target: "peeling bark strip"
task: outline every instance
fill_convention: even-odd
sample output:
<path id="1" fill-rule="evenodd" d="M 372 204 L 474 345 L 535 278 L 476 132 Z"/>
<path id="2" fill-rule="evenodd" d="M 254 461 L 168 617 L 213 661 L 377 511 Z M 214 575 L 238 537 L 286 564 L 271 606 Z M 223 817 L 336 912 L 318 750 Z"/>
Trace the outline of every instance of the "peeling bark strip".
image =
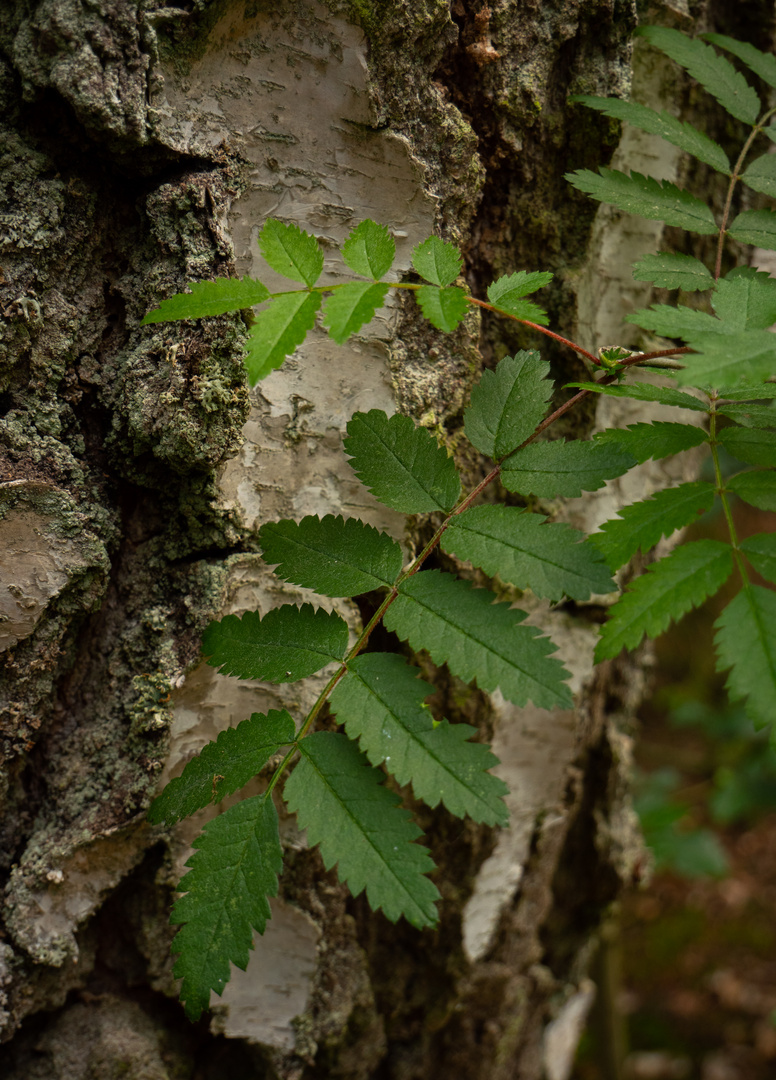
<path id="1" fill-rule="evenodd" d="M 562 181 L 564 171 L 605 163 L 618 136 L 608 122 L 569 114 L 567 93 L 627 93 L 635 6 L 628 0 L 575 0 L 562 4 L 442 2 L 195 0 L 190 13 L 154 0 L 9 0 L 0 19 L 0 568 L 0 739 L 0 872 L 6 889 L 0 950 L 0 1071 L 11 1080 L 128 1074 L 152 1078 L 248 1072 L 288 1080 L 316 1077 L 565 1080 L 592 995 L 584 971 L 601 915 L 629 875 L 635 851 L 625 785 L 628 745 L 615 723 L 632 715 L 642 692 L 639 674 L 609 666 L 589 677 L 594 634 L 583 611 L 556 613 L 553 635 L 575 675 L 578 711 L 538 715 L 491 700 L 426 663 L 423 676 L 436 681 L 439 713 L 478 725 L 502 758 L 513 824 L 501 834 L 419 808 L 440 872 L 442 923 L 434 935 L 391 924 L 350 898 L 288 819 L 281 827 L 287 863 L 272 920 L 245 973 L 236 972 L 209 1022 L 192 1029 L 176 1002 L 169 954 L 171 893 L 207 812 L 168 835 L 145 824 L 144 813 L 158 787 L 209 739 L 256 710 L 310 705 L 320 676 L 290 688 L 231 684 L 198 663 L 201 630 L 214 615 L 310 599 L 273 578 L 256 558 L 255 528 L 266 521 L 315 513 L 354 513 L 414 546 L 423 527 L 379 508 L 349 474 L 340 443 L 346 420 L 357 409 L 401 410 L 455 438 L 462 406 L 483 363 L 530 342 L 501 325 L 471 321 L 444 339 L 398 304 L 336 353 L 322 334 L 248 396 L 241 362 L 242 320 L 138 327 L 144 312 L 191 281 L 261 270 L 255 235 L 268 214 L 305 226 L 334 254 L 350 226 L 369 216 L 391 227 L 404 271 L 411 247 L 434 229 L 465 245 L 472 284 L 523 268 L 555 271 L 551 324 L 562 332 L 579 319 L 597 341 L 620 323 L 622 297 L 597 293 L 618 227 L 601 214 L 590 253 L 591 208 Z M 575 359 L 542 350 L 569 379 L 582 374 Z M 589 524 L 601 505 L 589 500 L 568 512 Z M 364 613 L 339 600 L 331 605 L 354 627 Z M 676 6 L 665 17 L 694 28 Z"/>

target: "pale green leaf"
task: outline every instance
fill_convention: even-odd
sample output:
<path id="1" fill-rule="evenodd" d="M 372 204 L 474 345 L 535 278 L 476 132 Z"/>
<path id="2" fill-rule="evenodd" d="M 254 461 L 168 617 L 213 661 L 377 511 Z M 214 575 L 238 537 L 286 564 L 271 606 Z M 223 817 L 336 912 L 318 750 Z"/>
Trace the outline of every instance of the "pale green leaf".
<path id="1" fill-rule="evenodd" d="M 282 852 L 279 839 L 277 813 L 270 797 L 257 796 L 242 800 L 208 823 L 193 845 L 197 849 L 186 865 L 191 868 L 179 884 L 179 891 L 186 893 L 174 905 L 171 917 L 172 924 L 185 924 L 173 941 L 172 952 L 180 954 L 173 969 L 174 977 L 183 979 L 180 994 L 190 1020 L 196 1020 L 209 1005 L 210 991 L 221 994 L 231 976 L 230 962 L 245 971 L 253 944 L 252 929 L 263 934 L 271 913 L 267 897 L 278 895 L 277 876 L 282 866 Z"/>
<path id="2" fill-rule="evenodd" d="M 309 330 L 314 326 L 316 314 L 321 305 L 321 294 L 301 291 L 283 294 L 274 297 L 267 308 L 259 313 L 250 331 L 246 346 L 248 350 L 245 363 L 251 385 L 264 378 L 274 369 L 280 367 L 284 359 L 302 344 Z"/>
<path id="3" fill-rule="evenodd" d="M 413 249 L 412 256 L 413 267 L 421 277 L 434 285 L 443 287 L 451 284 L 459 275 L 462 265 L 462 258 L 460 252 L 454 245 L 435 236 L 431 236 Z"/>
<path id="4" fill-rule="evenodd" d="M 270 710 L 268 714 L 255 713 L 236 727 L 221 731 L 217 739 L 206 744 L 198 755 L 188 761 L 181 776 L 172 779 L 152 804 L 147 815 L 150 823 L 170 826 L 213 802 L 219 802 L 228 795 L 240 789 L 252 779 L 282 747 L 291 743 L 295 737 L 295 724 L 286 710 Z"/>
<path id="5" fill-rule="evenodd" d="M 604 625 L 595 652 L 595 662 L 616 657 L 623 648 L 632 649 L 639 645 L 645 635 L 651 638 L 658 636 L 674 621 L 718 591 L 733 571 L 732 551 L 728 544 L 713 540 L 701 540 L 683 545 L 666 557 L 647 567 L 647 571 L 632 582 L 621 598 L 610 610 L 610 617 Z"/>
<path id="6" fill-rule="evenodd" d="M 575 187 L 600 201 L 613 204 L 624 211 L 704 235 L 717 233 L 718 228 L 711 210 L 706 203 L 666 181 L 661 182 L 633 171 L 630 176 L 617 170 L 601 168 L 598 175 L 589 170 L 580 170 L 566 175 L 565 179 Z"/>
<path id="7" fill-rule="evenodd" d="M 468 306 L 464 290 L 457 287 L 449 287 L 423 286 L 415 292 L 416 299 L 426 319 L 434 326 L 444 332 L 452 332 L 465 317 Z"/>
<path id="8" fill-rule="evenodd" d="M 343 260 L 353 272 L 374 279 L 380 279 L 391 269 L 395 256 L 395 242 L 386 227 L 367 218 L 353 229 L 343 244 L 342 251 Z"/>
<path id="9" fill-rule="evenodd" d="M 400 546 L 387 535 L 356 519 L 328 515 L 323 518 L 308 516 L 298 523 L 289 519 L 263 525 L 258 533 L 264 559 L 269 564 L 276 564 L 275 573 L 282 579 L 331 597 L 347 597 L 356 596 L 393 583 L 401 572 L 403 559 Z"/>
<path id="10" fill-rule="evenodd" d="M 734 331 L 766 329 L 776 323 L 776 280 L 766 273 L 758 272 L 753 268 L 741 266 L 734 269 L 724 278 L 720 279 L 711 295 L 711 302 L 717 315 L 727 327 Z"/>
<path id="11" fill-rule="evenodd" d="M 596 442 L 619 447 L 622 451 L 631 454 L 640 464 L 649 459 L 660 459 L 700 445 L 708 440 L 708 434 L 699 426 L 670 422 L 657 421 L 652 423 L 640 423 L 623 428 L 608 429 L 593 436 Z"/>
<path id="12" fill-rule="evenodd" d="M 554 441 L 531 444 L 507 459 L 502 463 L 501 480 L 506 489 L 524 495 L 531 494 L 541 498 L 577 497 L 584 491 L 593 491 L 603 487 L 606 481 L 627 472 L 636 462 L 634 457 L 615 448 L 597 444 L 591 441 Z"/>
<path id="13" fill-rule="evenodd" d="M 247 277 L 234 279 L 230 278 L 220 278 L 213 281 L 196 282 L 189 285 L 190 293 L 178 293 L 161 302 L 159 306 L 148 313 L 141 321 L 141 325 L 185 319 L 195 319 L 214 316 L 251 307 L 268 299 L 270 294 L 264 285 L 258 281 Z"/>
<path id="14" fill-rule="evenodd" d="M 765 579 L 776 584 L 776 533 L 758 533 L 747 538 L 741 542 L 740 547 L 756 571 Z M 773 717 L 776 721 L 776 709 Z"/>
<path id="15" fill-rule="evenodd" d="M 714 33 L 707 33 L 703 35 L 704 39 L 730 52 L 737 57 L 756 74 L 772 87 L 776 88 L 776 57 L 772 54 L 763 52 L 747 42 L 739 41 L 722 34 Z"/>
<path id="16" fill-rule="evenodd" d="M 412 783 L 415 796 L 434 808 L 441 801 L 450 812 L 460 817 L 468 815 L 477 822 L 505 825 L 509 816 L 502 796 L 507 792 L 506 784 L 486 771 L 498 762 L 486 745 L 470 741 L 477 730 L 465 724 L 434 723 L 431 712 L 424 704 L 424 699 L 436 692 L 435 688 L 417 677 L 418 669 L 410 666 L 397 654 L 372 653 L 359 656 L 348 662 L 348 673 L 336 686 L 330 698 L 331 707 L 350 738 L 358 738 L 362 749 L 374 766 L 383 763 L 400 784 Z"/>
<path id="17" fill-rule="evenodd" d="M 735 388 L 744 381 L 750 383 L 758 378 L 765 379 L 776 373 L 776 336 L 766 330 L 746 330 L 728 334 L 705 333 L 693 334 L 687 338 L 687 343 L 696 353 L 683 356 L 682 361 L 686 366 L 677 373 L 677 382 L 682 385 L 696 385 L 712 386 L 723 392 Z"/>
<path id="18" fill-rule="evenodd" d="M 741 591 L 725 609 L 715 623 L 717 631 L 715 640 L 718 656 L 718 671 L 730 670 L 725 684 L 732 700 L 745 699 L 746 710 L 756 727 L 764 727 L 776 719 L 776 592 L 756 585 L 749 585 Z"/>
<path id="19" fill-rule="evenodd" d="M 773 432 L 766 430 L 737 427 L 725 428 L 718 433 L 718 439 L 729 453 L 738 460 L 749 464 L 767 466 L 776 466 L 776 436 Z"/>
<path id="20" fill-rule="evenodd" d="M 507 699 L 520 706 L 531 700 L 540 708 L 570 707 L 573 699 L 565 680 L 569 676 L 560 661 L 549 655 L 556 647 L 533 627 L 520 624 L 527 614 L 502 603 L 494 604 L 493 594 L 487 590 L 473 588 L 471 583 L 437 570 L 415 573 L 401 584 L 398 599 L 387 609 L 384 619 L 385 628 L 396 633 L 416 650 L 426 649 L 437 664 L 447 663 L 451 671 L 467 682 L 476 679 L 480 689 L 494 691 L 498 687 Z"/>
<path id="21" fill-rule="evenodd" d="M 768 209 L 742 211 L 727 228 L 727 232 L 734 240 L 768 250 L 776 250 L 776 212 Z"/>
<path id="22" fill-rule="evenodd" d="M 706 482 L 692 482 L 657 492 L 653 497 L 622 508 L 618 517 L 602 524 L 601 531 L 590 536 L 590 540 L 603 554 L 612 572 L 625 563 L 639 550 L 646 554 L 663 536 L 667 536 L 691 523 L 701 514 L 711 509 L 715 496 L 715 486 Z"/>
<path id="23" fill-rule="evenodd" d="M 384 775 L 372 766 L 346 735 L 330 732 L 319 732 L 302 739 L 299 745 L 302 758 L 286 783 L 284 793 L 289 809 L 296 813 L 300 827 L 307 830 L 308 844 L 319 845 L 326 870 L 337 864 L 339 877 L 356 897 L 364 890 L 372 910 L 382 909 L 386 917 L 393 922 L 403 915 L 415 927 L 433 926 L 437 921 L 436 901 L 439 897 L 438 891 L 425 875 L 435 867 L 426 848 L 413 842 L 421 831 L 398 804 L 398 797 L 381 785 Z"/>
<path id="24" fill-rule="evenodd" d="M 385 505 L 406 514 L 452 510 L 460 494 L 460 480 L 453 461 L 429 431 L 415 425 L 410 418 L 399 414 L 389 417 L 381 410 L 371 410 L 367 413 L 355 413 L 347 425 L 348 435 L 343 445 L 351 460 L 350 464 L 361 481 Z"/>
<path id="25" fill-rule="evenodd" d="M 727 489 L 734 492 L 737 496 L 749 504 L 763 510 L 776 512 L 776 472 L 759 470 L 741 473 L 729 479 L 726 484 Z"/>
<path id="26" fill-rule="evenodd" d="M 323 269 L 324 258 L 323 251 L 315 238 L 294 224 L 284 224 L 276 219 L 268 219 L 259 233 L 259 247 L 266 262 L 277 272 L 292 280 L 300 282 L 310 287 L 315 285 Z"/>
<path id="27" fill-rule="evenodd" d="M 772 197 L 776 195 L 776 155 L 767 153 L 752 161 L 740 178 L 752 189 Z"/>
<path id="28" fill-rule="evenodd" d="M 232 675 L 241 679 L 259 679 L 275 683 L 293 682 L 315 673 L 332 661 L 342 661 L 348 642 L 348 625 L 336 614 L 306 604 L 299 608 L 293 605 L 285 605 L 271 610 L 262 618 L 258 612 L 245 612 L 242 617 L 228 615 L 221 620 L 209 624 L 203 636 L 202 651 L 210 665 L 218 668 L 221 674 Z"/>
<path id="29" fill-rule="evenodd" d="M 627 316 L 625 321 L 665 337 L 684 339 L 699 332 L 718 333 L 725 333 L 728 329 L 722 321 L 704 312 L 684 306 L 659 305 L 652 305 L 650 309 L 641 309 Z"/>
<path id="30" fill-rule="evenodd" d="M 377 309 L 383 305 L 389 286 L 385 284 L 353 282 L 344 285 L 332 293 L 325 302 L 323 319 L 331 337 L 337 344 L 342 344 L 354 333 L 373 318 Z"/>
<path id="31" fill-rule="evenodd" d="M 645 401 L 652 401 L 667 405 L 708 413 L 709 406 L 692 395 L 667 387 L 656 386 L 649 383 L 640 382 L 617 385 L 604 385 L 593 382 L 566 383 L 566 388 L 575 388 L 586 389 L 592 392 L 614 397 L 622 397 Z"/>
<path id="32" fill-rule="evenodd" d="M 635 280 L 652 282 L 656 287 L 670 289 L 681 289 L 687 292 L 708 290 L 714 283 L 713 276 L 704 264 L 694 257 L 677 253 L 646 254 L 638 261 L 633 264 L 633 276 Z"/>
<path id="33" fill-rule="evenodd" d="M 535 595 L 558 601 L 565 595 L 573 599 L 586 600 L 594 593 L 607 593 L 616 589 L 601 554 L 585 540 L 584 534 L 564 523 L 545 524 L 546 517 L 516 508 L 502 505 L 485 505 L 468 509 L 452 519 L 441 541 L 441 548 L 481 567 L 491 576 L 496 576 L 520 589 L 531 589 Z"/>
<path id="34" fill-rule="evenodd" d="M 554 386 L 549 378 L 549 364 L 541 360 L 538 352 L 519 351 L 514 357 L 504 357 L 493 371 L 485 370 L 471 394 L 471 402 L 464 414 L 466 436 L 475 448 L 497 461 L 514 450 L 530 437 L 545 415 Z"/>
<path id="35" fill-rule="evenodd" d="M 524 298 L 552 281 L 553 274 L 549 272 L 534 272 L 521 271 L 501 277 L 487 287 L 488 301 L 495 307 L 516 317 L 543 325 L 547 325 L 548 321 L 547 313 L 537 305 Z"/>

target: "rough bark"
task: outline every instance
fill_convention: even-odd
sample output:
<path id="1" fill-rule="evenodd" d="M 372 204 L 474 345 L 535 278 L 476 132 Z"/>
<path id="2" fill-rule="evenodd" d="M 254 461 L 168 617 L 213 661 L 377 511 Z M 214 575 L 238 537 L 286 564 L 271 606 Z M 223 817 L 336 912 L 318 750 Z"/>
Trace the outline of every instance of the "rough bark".
<path id="1" fill-rule="evenodd" d="M 634 237 L 567 187 L 563 172 L 605 162 L 620 136 L 614 126 L 566 107 L 569 92 L 627 94 L 636 13 L 631 0 L 496 1 L 491 8 L 465 2 L 196 0 L 186 10 L 130 0 L 15 0 L 0 15 L 1 212 L 0 473 L 2 815 L 0 865 L 6 888 L 0 949 L 1 1065 L 8 1078 L 225 1076 L 389 1078 L 565 1079 L 593 992 L 586 973 L 600 923 L 640 856 L 627 800 L 628 724 L 644 687 L 639 669 L 611 664 L 591 675 L 594 611 L 583 606 L 536 612 L 573 671 L 578 708 L 560 715 L 517 709 L 425 665 L 446 716 L 473 722 L 494 745 L 510 788 L 511 828 L 499 834 L 417 807 L 439 867 L 443 919 L 434 934 L 391 925 L 346 892 L 287 820 L 281 896 L 246 973 L 237 972 L 209 1018 L 192 1027 L 176 1003 L 167 918 L 176 882 L 207 812 L 168 835 L 143 822 L 150 799 L 202 744 L 252 711 L 283 704 L 297 712 L 316 695 L 317 680 L 289 688 L 230 683 L 198 663 L 199 636 L 211 617 L 299 598 L 261 566 L 254 531 L 263 520 L 328 512 L 356 513 L 414 546 L 427 526 L 385 512 L 349 476 L 340 442 L 346 420 L 359 407 L 398 408 L 439 432 L 460 455 L 461 410 L 481 368 L 518 346 L 538 346 L 566 379 L 584 374 L 576 358 L 500 324 L 469 321 L 450 339 L 437 334 L 399 302 L 341 350 L 321 335 L 249 395 L 240 359 L 245 326 L 239 317 L 140 328 L 142 314 L 189 281 L 250 270 L 271 285 L 254 242 L 262 220 L 273 214 L 313 230 L 333 254 L 352 225 L 369 216 L 393 228 L 403 271 L 412 246 L 435 229 L 464 246 L 471 287 L 518 268 L 553 270 L 552 325 L 600 346 L 620 332 L 625 259 L 611 254 Z M 666 477 L 653 465 L 601 497 L 555 510 L 590 527 Z M 658 10 L 660 20 L 692 31 L 712 16 L 677 5 Z M 655 96 L 665 92 L 665 70 L 653 58 L 641 66 Z M 569 421 L 579 433 L 610 421 L 587 411 Z M 344 601 L 337 608 L 355 626 L 365 612 Z M 481 460 L 461 460 L 471 480 L 483 475 Z M 662 161 L 666 176 L 682 166 L 676 157 Z"/>

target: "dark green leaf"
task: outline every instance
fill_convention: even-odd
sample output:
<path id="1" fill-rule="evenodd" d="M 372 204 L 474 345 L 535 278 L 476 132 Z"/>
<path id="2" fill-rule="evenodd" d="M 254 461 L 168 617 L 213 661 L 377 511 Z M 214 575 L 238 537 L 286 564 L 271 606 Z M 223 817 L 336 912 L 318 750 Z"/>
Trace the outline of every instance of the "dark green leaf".
<path id="1" fill-rule="evenodd" d="M 718 671 L 730 670 L 726 685 L 732 701 L 745 699 L 746 710 L 756 727 L 764 727 L 776 719 L 776 592 L 756 585 L 749 585 L 742 590 L 724 610 L 715 624 L 717 631 L 715 642 L 718 654 Z"/>
<path id="2" fill-rule="evenodd" d="M 666 54 L 698 81 L 723 107 L 730 115 L 751 125 L 756 123 L 761 107 L 760 99 L 754 90 L 728 60 L 716 53 L 714 49 L 697 39 L 692 39 L 676 30 L 654 26 L 641 26 L 635 33 L 644 37 L 652 45 Z"/>
<path id="3" fill-rule="evenodd" d="M 348 673 L 335 688 L 330 698 L 331 708 L 352 739 L 358 738 L 371 763 L 376 766 L 383 762 L 400 784 L 412 783 L 415 796 L 433 808 L 442 802 L 450 812 L 460 817 L 468 815 L 477 822 L 505 825 L 509 815 L 502 796 L 507 792 L 506 785 L 487 771 L 498 761 L 485 745 L 469 741 L 477 730 L 465 724 L 434 723 L 431 712 L 424 704 L 425 698 L 435 693 L 435 688 L 417 677 L 418 671 L 396 654 L 373 653 L 359 656 L 348 663 Z"/>
<path id="4" fill-rule="evenodd" d="M 270 797 L 258 796 L 241 801 L 207 824 L 193 846 L 198 849 L 186 864 L 191 868 L 178 887 L 185 894 L 174 905 L 170 922 L 184 925 L 175 938 L 171 950 L 180 954 L 173 970 L 174 977 L 183 979 L 180 995 L 190 1020 L 196 1020 L 209 1005 L 210 991 L 221 994 L 231 975 L 230 962 L 245 971 L 253 944 L 252 928 L 262 934 L 271 914 L 267 897 L 276 895 L 278 890 L 277 876 L 282 866 L 277 814 Z"/>
<path id="5" fill-rule="evenodd" d="M 255 713 L 236 727 L 221 731 L 216 740 L 208 743 L 199 754 L 187 763 L 181 776 L 171 780 L 152 804 L 148 812 L 148 820 L 153 824 L 164 824 L 168 827 L 213 802 L 219 802 L 228 795 L 240 789 L 260 771 L 280 748 L 294 741 L 295 727 L 291 716 L 284 710 L 271 710 L 267 715 Z"/>
<path id="6" fill-rule="evenodd" d="M 746 427 L 765 428 L 771 428 L 776 427 L 776 409 L 771 405 L 754 404 L 750 402 L 740 402 L 742 403 L 724 405 L 717 410 L 718 414 L 729 418 Z"/>
<path id="7" fill-rule="evenodd" d="M 262 619 L 258 612 L 247 611 L 241 618 L 232 614 L 208 626 L 203 636 L 202 649 L 210 665 L 219 668 L 220 673 L 243 679 L 259 679 L 275 683 L 293 682 L 315 673 L 332 661 L 342 661 L 348 642 L 348 625 L 337 615 L 305 604 L 300 609 L 293 605 L 286 605 L 270 610 Z"/>
<path id="8" fill-rule="evenodd" d="M 259 234 L 259 247 L 265 260 L 274 270 L 288 278 L 311 287 L 315 285 L 323 269 L 324 257 L 323 252 L 317 240 L 294 224 L 284 224 L 275 219 L 268 219 Z"/>
<path id="9" fill-rule="evenodd" d="M 221 278 L 215 280 L 192 283 L 189 287 L 191 293 L 180 293 L 168 298 L 144 317 L 141 324 L 146 324 L 184 319 L 195 319 L 214 316 L 251 307 L 268 299 L 270 294 L 261 282 L 246 277 L 241 279 Z"/>
<path id="10" fill-rule="evenodd" d="M 747 402 L 755 402 L 762 399 L 771 399 L 776 398 L 776 382 L 769 382 L 767 383 L 758 382 L 735 389 L 726 389 L 724 395 L 724 400 Z"/>
<path id="11" fill-rule="evenodd" d="M 459 275 L 462 265 L 462 258 L 460 252 L 454 245 L 435 236 L 431 236 L 425 241 L 414 248 L 412 254 L 413 267 L 421 277 L 435 285 L 444 287 L 450 285 Z"/>
<path id="12" fill-rule="evenodd" d="M 544 524 L 547 518 L 515 508 L 501 505 L 486 505 L 468 509 L 452 519 L 441 541 L 442 548 L 481 567 L 491 576 L 496 576 L 520 589 L 530 588 L 535 595 L 558 601 L 565 595 L 578 600 L 587 600 L 592 593 L 608 593 L 616 588 L 600 553 L 585 541 L 584 534 L 563 523 Z"/>
<path id="13" fill-rule="evenodd" d="M 776 88 L 776 58 L 771 54 L 764 53 L 747 42 L 739 41 L 722 34 L 712 33 L 703 34 L 704 39 L 730 52 L 737 57 L 756 74 L 772 87 Z"/>
<path id="14" fill-rule="evenodd" d="M 330 597 L 349 597 L 365 593 L 385 585 L 392 585 L 401 572 L 403 559 L 400 547 L 388 536 L 354 518 L 345 519 L 328 514 L 322 520 L 316 516 L 307 516 L 298 524 L 288 519 L 263 525 L 258 533 L 264 559 L 269 564 L 279 563 L 274 572 L 283 579 Z"/>
<path id="15" fill-rule="evenodd" d="M 321 303 L 321 294 L 301 291 L 283 294 L 275 297 L 266 309 L 260 312 L 251 328 L 247 345 L 248 352 L 245 361 L 251 385 L 264 378 L 274 369 L 280 367 L 286 357 L 302 344 L 308 332 L 315 325 L 315 317 Z"/>
<path id="16" fill-rule="evenodd" d="M 724 278 L 720 279 L 711 295 L 711 302 L 717 315 L 729 329 L 737 331 L 746 330 L 767 329 L 776 322 L 776 280 L 765 273 L 758 272 L 752 267 L 737 267 Z"/>
<path id="17" fill-rule="evenodd" d="M 770 153 L 766 153 L 753 161 L 746 169 L 740 178 L 752 189 L 772 197 L 776 194 L 776 157 Z"/>
<path id="18" fill-rule="evenodd" d="M 713 540 L 701 540 L 683 545 L 668 556 L 647 567 L 647 572 L 634 580 L 621 598 L 610 610 L 610 617 L 603 627 L 595 653 L 595 662 L 616 657 L 623 648 L 632 649 L 639 645 L 644 636 L 657 637 L 674 621 L 718 591 L 733 571 L 732 553 L 729 544 Z"/>
<path id="19" fill-rule="evenodd" d="M 382 278 L 390 269 L 395 257 L 395 242 L 386 227 L 368 219 L 363 221 L 351 231 L 342 248 L 342 256 L 347 266 L 357 274 L 374 279 Z"/>
<path id="20" fill-rule="evenodd" d="M 616 570 L 625 563 L 639 550 L 646 554 L 664 536 L 668 536 L 694 521 L 700 514 L 709 510 L 714 503 L 715 489 L 713 484 L 704 482 L 692 482 L 657 492 L 652 498 L 632 504 L 621 509 L 618 517 L 603 524 L 600 531 L 589 538 L 603 554 L 611 570 Z"/>
<path id="21" fill-rule="evenodd" d="M 423 286 L 414 293 L 424 315 L 432 325 L 444 332 L 452 332 L 464 318 L 468 307 L 465 293 L 463 289 L 456 287 L 439 288 L 434 286 Z"/>
<path id="22" fill-rule="evenodd" d="M 355 413 L 347 425 L 348 435 L 344 443 L 346 452 L 352 457 L 351 466 L 365 486 L 386 505 L 403 513 L 410 514 L 452 509 L 460 493 L 460 480 L 453 461 L 428 430 L 415 426 L 411 418 L 398 414 L 389 417 L 381 410 L 371 410 L 367 413 Z"/>
<path id="23" fill-rule="evenodd" d="M 728 427 L 718 433 L 718 439 L 729 453 L 738 460 L 748 464 L 768 466 L 776 466 L 776 437 L 772 432 L 764 430 L 738 427 Z"/>
<path id="24" fill-rule="evenodd" d="M 747 210 L 739 214 L 728 228 L 727 233 L 734 239 L 742 243 L 749 244 L 768 250 L 776 250 L 776 212 L 766 209 L 760 210 Z"/>
<path id="25" fill-rule="evenodd" d="M 697 258 L 683 254 L 659 253 L 655 255 L 647 254 L 633 265 L 633 275 L 636 280 L 652 282 L 657 287 L 669 289 L 681 289 L 687 292 L 707 290 L 715 284 L 712 274 Z"/>
<path id="26" fill-rule="evenodd" d="M 377 284 L 355 282 L 342 285 L 327 298 L 324 308 L 324 322 L 333 340 L 342 345 L 349 337 L 372 319 L 377 308 L 382 306 L 389 287 L 387 284 Z"/>
<path id="27" fill-rule="evenodd" d="M 723 322 L 704 312 L 683 306 L 675 306 L 659 304 L 647 309 L 641 309 L 627 316 L 625 321 L 636 325 L 666 337 L 683 339 L 699 332 L 718 333 L 725 333 L 727 329 Z"/>
<path id="28" fill-rule="evenodd" d="M 756 571 L 764 578 L 772 583 L 776 583 L 776 533 L 760 533 L 751 536 L 741 542 L 740 547 Z M 776 708 L 773 715 L 776 720 Z"/>
<path id="29" fill-rule="evenodd" d="M 487 290 L 488 299 L 493 306 L 518 318 L 527 320 L 543 325 L 547 325 L 548 317 L 545 311 L 533 302 L 523 299 L 549 283 L 553 276 L 551 272 L 532 272 L 520 271 L 507 276 L 503 276 L 490 285 Z"/>
<path id="30" fill-rule="evenodd" d="M 464 415 L 466 436 L 475 448 L 497 460 L 514 450 L 531 435 L 544 417 L 554 384 L 549 380 L 549 364 L 541 360 L 538 352 L 519 351 L 515 356 L 502 359 L 494 371 L 484 370 L 480 382 L 472 389 L 471 402 Z"/>
<path id="31" fill-rule="evenodd" d="M 734 389 L 745 380 L 750 383 L 758 378 L 766 379 L 776 371 L 776 336 L 765 330 L 747 330 L 728 334 L 694 333 L 686 339 L 688 344 L 697 355 L 685 355 L 682 360 L 686 367 L 677 372 L 677 382 L 683 385 L 709 385 L 725 392 L 730 388 Z"/>
<path id="32" fill-rule="evenodd" d="M 434 926 L 438 918 L 435 903 L 440 894 L 425 875 L 435 867 L 427 850 L 412 841 L 422 832 L 409 818 L 408 812 L 397 805 L 399 797 L 382 786 L 383 774 L 371 766 L 346 735 L 330 732 L 318 732 L 303 739 L 298 746 L 303 757 L 286 783 L 284 792 L 289 809 L 297 814 L 300 827 L 306 829 L 310 845 L 319 844 L 324 864 L 328 871 L 336 862 L 340 880 L 346 883 L 354 897 L 366 889 L 367 899 L 373 910 L 381 909 L 392 923 L 403 915 L 415 927 Z"/>
<path id="33" fill-rule="evenodd" d="M 604 386 L 598 383 L 581 382 L 565 384 L 569 388 L 582 388 L 609 396 L 631 398 L 637 400 L 660 402 L 658 403 L 709 413 L 708 405 L 689 394 L 667 387 L 654 386 L 648 383 L 631 383 L 619 385 L 608 385 Z"/>
<path id="34" fill-rule="evenodd" d="M 564 176 L 572 185 L 600 201 L 612 204 L 625 211 L 704 235 L 717 233 L 718 228 L 711 210 L 705 203 L 667 181 L 660 182 L 656 179 L 633 172 L 629 176 L 617 170 L 601 168 L 598 175 L 589 170 L 579 170 Z"/>
<path id="35" fill-rule="evenodd" d="M 657 421 L 653 423 L 640 423 L 623 428 L 608 429 L 593 436 L 596 442 L 619 447 L 622 451 L 631 454 L 640 464 L 649 459 L 660 459 L 700 445 L 708 440 L 706 432 L 698 426 L 678 423 Z"/>
<path id="36" fill-rule="evenodd" d="M 570 98 L 571 102 L 580 102 L 609 116 L 629 123 L 650 134 L 657 135 L 719 171 L 728 175 L 730 165 L 726 154 L 718 144 L 690 124 L 679 120 L 663 111 L 659 113 L 642 105 L 613 98 L 578 95 Z"/>
<path id="37" fill-rule="evenodd" d="M 726 487 L 747 503 L 760 509 L 768 511 L 776 511 L 776 473 L 772 471 L 749 471 L 736 475 L 727 481 Z"/>
<path id="38" fill-rule="evenodd" d="M 556 647 L 533 627 L 520 625 L 526 614 L 503 603 L 494 604 L 492 593 L 441 571 L 431 570 L 414 574 L 402 583 L 398 598 L 386 612 L 384 623 L 387 629 L 395 632 L 416 650 L 426 649 L 437 664 L 446 662 L 453 673 L 468 682 L 476 679 L 480 688 L 493 692 L 498 687 L 507 699 L 520 706 L 530 701 L 542 708 L 571 707 L 572 695 L 564 681 L 569 676 L 560 661 L 549 655 Z"/>
<path id="39" fill-rule="evenodd" d="M 634 457 L 615 448 L 582 441 L 563 442 L 553 441 L 532 444 L 505 460 L 502 465 L 501 480 L 506 489 L 524 495 L 532 494 L 540 498 L 577 497 L 584 491 L 593 491 L 603 487 L 607 480 L 621 475 L 637 463 Z"/>

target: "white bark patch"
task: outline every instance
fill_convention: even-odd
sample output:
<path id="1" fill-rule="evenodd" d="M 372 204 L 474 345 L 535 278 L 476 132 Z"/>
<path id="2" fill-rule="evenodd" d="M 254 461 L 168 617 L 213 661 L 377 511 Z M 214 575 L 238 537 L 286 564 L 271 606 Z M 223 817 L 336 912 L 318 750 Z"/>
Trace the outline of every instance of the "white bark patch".
<path id="1" fill-rule="evenodd" d="M 595 999 L 596 989 L 594 983 L 588 979 L 584 979 L 577 992 L 566 1001 L 556 1017 L 545 1029 L 543 1043 L 543 1063 L 546 1080 L 570 1080 L 578 1044 L 585 1027 L 586 1019 Z"/>

